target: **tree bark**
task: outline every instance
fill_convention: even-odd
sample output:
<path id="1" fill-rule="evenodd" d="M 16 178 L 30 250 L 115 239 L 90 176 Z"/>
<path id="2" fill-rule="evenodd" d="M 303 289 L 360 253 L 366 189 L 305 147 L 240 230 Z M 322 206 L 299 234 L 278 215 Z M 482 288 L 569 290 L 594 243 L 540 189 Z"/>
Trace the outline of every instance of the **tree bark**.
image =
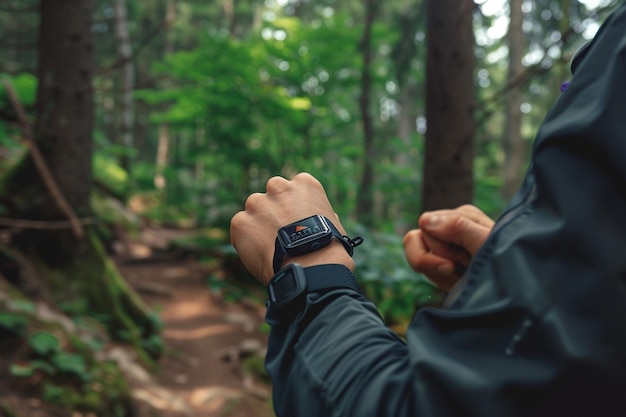
<path id="1" fill-rule="evenodd" d="M 428 126 L 426 136 L 422 206 L 423 211 L 453 207 L 473 201 L 473 183 L 474 91 L 474 57 L 473 53 L 474 41 L 472 22 L 473 2 L 450 0 L 429 0 L 427 5 L 428 27 L 427 33 L 428 39 L 426 97 L 426 113 Z"/>
<path id="2" fill-rule="evenodd" d="M 37 121 L 35 127 L 35 136 L 42 150 L 48 165 L 70 205 L 78 212 L 83 214 L 89 211 L 92 171 L 91 157 L 92 153 L 93 101 L 92 75 L 93 67 L 93 39 L 90 24 L 94 6 L 94 0 L 60 0 L 52 2 L 41 1 L 41 25 L 39 37 L 40 52 L 38 77 L 39 83 L 36 102 Z M 44 218 L 49 216 L 41 212 Z"/>
<path id="3" fill-rule="evenodd" d="M 391 54 L 394 65 L 399 94 L 398 100 L 399 108 L 397 127 L 397 135 L 403 145 L 401 150 L 393 150 L 392 158 L 396 166 L 416 170 L 415 159 L 406 151 L 413 146 L 416 128 L 417 109 L 420 104 L 419 97 L 420 92 L 415 77 L 411 72 L 411 68 L 419 52 L 415 39 L 418 31 L 423 29 L 426 7 L 426 3 L 420 0 L 408 4 L 400 11 L 395 20 L 395 24 L 399 27 L 400 34 Z M 395 219 L 395 228 L 398 233 L 404 233 L 412 224 L 402 224 L 407 221 L 402 219 L 402 211 L 406 209 L 406 199 L 397 193 L 386 201 L 387 207 L 387 213 L 385 217 Z"/>
<path id="4" fill-rule="evenodd" d="M 372 186 L 374 182 L 374 166 L 376 154 L 375 141 L 375 136 L 373 120 L 370 110 L 371 105 L 372 71 L 371 66 L 373 53 L 371 43 L 372 27 L 378 7 L 378 0 L 367 0 L 366 5 L 366 13 L 364 29 L 360 44 L 363 65 L 361 79 L 361 95 L 359 101 L 359 106 L 361 113 L 364 138 L 364 151 L 363 170 L 357 200 L 357 217 L 363 224 L 370 224 L 373 219 L 374 199 Z"/>
<path id="5" fill-rule="evenodd" d="M 115 0 L 114 6 L 116 38 L 120 62 L 123 62 L 122 71 L 122 88 L 121 111 L 122 115 L 121 120 L 121 136 L 123 145 L 130 151 L 135 147 L 133 135 L 134 131 L 134 109 L 133 92 L 135 85 L 135 69 L 133 59 L 133 53 L 128 29 L 127 6 L 126 0 Z M 123 158 L 123 166 L 129 172 L 131 163 L 129 153 Z"/>
<path id="6" fill-rule="evenodd" d="M 506 105 L 506 126 L 504 134 L 504 145 L 505 161 L 503 169 L 504 184 L 503 189 L 503 198 L 508 201 L 516 192 L 521 182 L 525 157 L 525 150 L 521 130 L 522 115 L 521 111 L 522 97 L 522 86 L 515 82 L 524 70 L 522 59 L 524 47 L 524 37 L 522 29 L 523 18 L 522 9 L 522 0 L 510 0 L 510 21 L 508 37 L 509 55 L 508 82 L 513 87 L 507 92 Z"/>
<path id="7" fill-rule="evenodd" d="M 154 178 L 155 187 L 160 191 L 165 192 L 167 183 L 164 173 L 169 158 L 170 150 L 170 134 L 169 123 L 164 122 L 159 125 L 158 145 L 156 159 L 156 170 Z M 171 29 L 176 18 L 176 0 L 167 0 L 165 20 L 167 32 L 163 56 L 164 58 L 173 52 L 173 48 L 174 44 Z"/>
<path id="8" fill-rule="evenodd" d="M 95 0 L 40 1 L 41 20 L 39 38 L 40 50 L 36 112 L 37 116 L 33 135 L 50 177 L 54 178 L 60 194 L 79 217 L 90 215 L 90 197 L 92 189 L 92 167 L 93 93 L 92 84 L 93 62 L 93 36 L 91 25 Z M 158 331 L 158 326 L 148 308 L 123 279 L 106 253 L 95 230 L 87 230 L 83 238 L 78 237 L 68 229 L 25 229 L 15 233 L 10 242 L 11 250 L 0 254 L 0 274 L 10 271 L 19 260 L 18 250 L 45 279 L 44 284 L 58 304 L 71 303 L 83 306 L 78 314 L 102 316 L 112 338 L 133 344 L 142 358 L 149 362 L 148 354 L 156 358 L 160 353 L 160 346 L 153 337 Z M 0 203 L 11 217 L 42 222 L 66 220 L 66 215 L 54 201 L 37 170 L 31 153 L 7 175 L 0 187 Z M 21 283 L 18 275 L 11 281 L 19 288 Z"/>

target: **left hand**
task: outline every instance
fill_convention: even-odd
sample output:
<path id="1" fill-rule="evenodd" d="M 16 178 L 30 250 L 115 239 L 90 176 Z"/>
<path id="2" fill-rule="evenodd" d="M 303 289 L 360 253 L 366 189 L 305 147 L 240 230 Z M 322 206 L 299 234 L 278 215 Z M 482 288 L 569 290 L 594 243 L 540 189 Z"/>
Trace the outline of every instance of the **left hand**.
<path id="1" fill-rule="evenodd" d="M 341 233 L 346 233 L 328 198 L 322 185 L 316 178 L 306 173 L 297 174 L 291 181 L 281 177 L 273 177 L 267 181 L 265 194 L 257 193 L 250 195 L 246 201 L 244 210 L 237 213 L 231 220 L 230 232 L 231 242 L 237 251 L 241 260 L 246 267 L 262 284 L 266 285 L 274 275 L 273 266 L 273 258 L 277 233 L 281 227 L 313 215 L 318 214 L 329 218 Z M 299 262 L 303 267 L 321 264 L 342 264 L 354 271 L 354 262 L 340 242 L 334 239 L 331 244 L 319 250 L 295 258 L 286 257 L 283 266 L 291 262 Z"/>

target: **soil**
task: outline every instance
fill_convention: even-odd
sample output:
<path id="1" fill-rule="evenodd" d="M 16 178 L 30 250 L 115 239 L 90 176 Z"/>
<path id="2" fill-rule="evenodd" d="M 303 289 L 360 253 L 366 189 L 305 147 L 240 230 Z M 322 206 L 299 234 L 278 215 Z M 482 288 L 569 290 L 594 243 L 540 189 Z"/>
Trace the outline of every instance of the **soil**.
<path id="1" fill-rule="evenodd" d="M 140 401 L 139 407 L 147 416 L 172 417 L 192 416 L 215 417 L 272 417 L 270 389 L 259 377 L 248 372 L 243 365 L 246 356 L 255 355 L 262 360 L 267 341 L 267 334 L 260 330 L 264 319 L 264 306 L 250 301 L 226 302 L 217 294 L 212 293 L 207 282 L 206 270 L 193 259 L 182 260 L 159 262 L 119 263 L 120 270 L 147 303 L 158 311 L 164 326 L 162 336 L 166 345 L 166 353 L 160 362 L 160 369 L 155 379 L 156 385 L 144 390 L 135 389 L 135 397 Z"/>
<path id="2" fill-rule="evenodd" d="M 158 312 L 163 324 L 162 337 L 166 346 L 165 353 L 159 364 L 159 370 L 149 384 L 140 384 L 134 388 L 138 417 L 273 417 L 269 384 L 245 366 L 248 360 L 261 365 L 267 344 L 267 332 L 263 330 L 265 307 L 261 301 L 265 296 L 261 286 L 249 281 L 229 282 L 230 287 L 243 286 L 255 298 L 243 297 L 235 301 L 225 301 L 224 293 L 211 291 L 207 280 L 209 275 L 216 275 L 216 270 L 210 270 L 191 256 L 173 260 L 153 255 L 141 258 L 117 258 L 116 262 L 121 273 L 147 303 Z M 155 238 L 161 239 L 160 246 L 168 246 L 169 239 L 181 236 L 176 231 L 152 230 L 152 235 L 143 235 L 142 243 L 149 251 L 159 245 L 153 242 Z M 139 253 L 147 253 L 145 248 Z"/>
<path id="3" fill-rule="evenodd" d="M 225 272 L 215 265 L 210 269 L 189 253 L 173 253 L 168 249 L 170 241 L 186 232 L 166 229 L 148 229 L 138 239 L 126 240 L 113 259 L 122 274 L 143 300 L 159 314 L 163 327 L 161 335 L 165 345 L 165 352 L 161 358 L 156 372 L 148 373 L 131 359 L 121 361 L 131 384 L 134 401 L 134 417 L 272 417 L 271 388 L 261 367 L 267 344 L 267 331 L 263 330 L 265 307 L 262 301 L 265 297 L 264 289 L 252 280 L 228 279 L 229 288 L 243 288 L 246 296 L 227 301 L 226 293 L 213 291 L 208 283 L 209 275 L 220 281 Z M 0 417 L 22 416 L 37 417 L 69 417 L 66 411 L 59 410 L 37 398 L 16 394 L 10 384 L 0 380 Z M 10 359 L 0 351 L 0 365 L 3 369 Z M 73 412 L 70 417 L 97 417 L 92 413 L 86 414 Z M 123 359 L 125 350 L 120 349 L 120 354 Z"/>

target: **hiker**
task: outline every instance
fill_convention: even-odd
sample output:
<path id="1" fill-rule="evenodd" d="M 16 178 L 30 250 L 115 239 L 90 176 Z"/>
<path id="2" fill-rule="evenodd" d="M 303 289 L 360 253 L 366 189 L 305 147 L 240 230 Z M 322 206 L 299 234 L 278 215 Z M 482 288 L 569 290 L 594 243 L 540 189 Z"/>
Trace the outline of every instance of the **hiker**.
<path id="1" fill-rule="evenodd" d="M 626 417 L 626 163 L 626 3 L 614 10 L 591 42 L 572 60 L 572 81 L 548 114 L 535 139 L 531 162 L 523 184 L 494 226 L 479 210 L 470 206 L 427 213 L 420 218 L 420 230 L 407 233 L 405 247 L 410 266 L 429 274 L 433 282 L 450 291 L 443 306 L 419 309 L 403 340 L 385 326 L 374 305 L 361 293 L 353 274 L 355 265 L 351 255 L 362 241 L 344 229 L 319 181 L 305 172 L 289 180 L 275 176 L 267 182 L 265 193 L 252 194 L 231 223 L 231 240 L 246 268 L 269 289 L 267 320 L 271 328 L 265 365 L 272 379 L 274 408 L 278 417 L 364 416 L 464 417 L 569 416 Z"/>

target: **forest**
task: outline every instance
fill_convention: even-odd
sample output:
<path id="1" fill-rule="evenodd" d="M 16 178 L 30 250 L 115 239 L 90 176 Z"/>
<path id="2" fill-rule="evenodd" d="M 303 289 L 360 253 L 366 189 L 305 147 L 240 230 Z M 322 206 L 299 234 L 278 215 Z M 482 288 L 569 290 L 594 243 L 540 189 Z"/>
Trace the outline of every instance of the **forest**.
<path id="1" fill-rule="evenodd" d="M 538 127 L 570 77 L 570 62 L 579 47 L 591 39 L 618 2 L 609 0 L 346 0 L 221 0 L 213 3 L 194 0 L 0 0 L 0 417 L 43 416 L 267 416 L 271 414 L 270 384 L 261 365 L 268 328 L 263 322 L 265 291 L 244 269 L 229 241 L 229 222 L 251 193 L 263 192 L 267 178 L 309 172 L 320 180 L 347 230 L 366 239 L 355 253 L 359 283 L 390 326 L 401 335 L 418 307 L 438 304 L 445 295 L 406 265 L 401 239 L 424 211 L 473 203 L 496 220 L 523 181 Z M 221 338 L 208 331 L 193 339 L 182 318 L 185 305 L 204 324 L 225 329 Z"/>

